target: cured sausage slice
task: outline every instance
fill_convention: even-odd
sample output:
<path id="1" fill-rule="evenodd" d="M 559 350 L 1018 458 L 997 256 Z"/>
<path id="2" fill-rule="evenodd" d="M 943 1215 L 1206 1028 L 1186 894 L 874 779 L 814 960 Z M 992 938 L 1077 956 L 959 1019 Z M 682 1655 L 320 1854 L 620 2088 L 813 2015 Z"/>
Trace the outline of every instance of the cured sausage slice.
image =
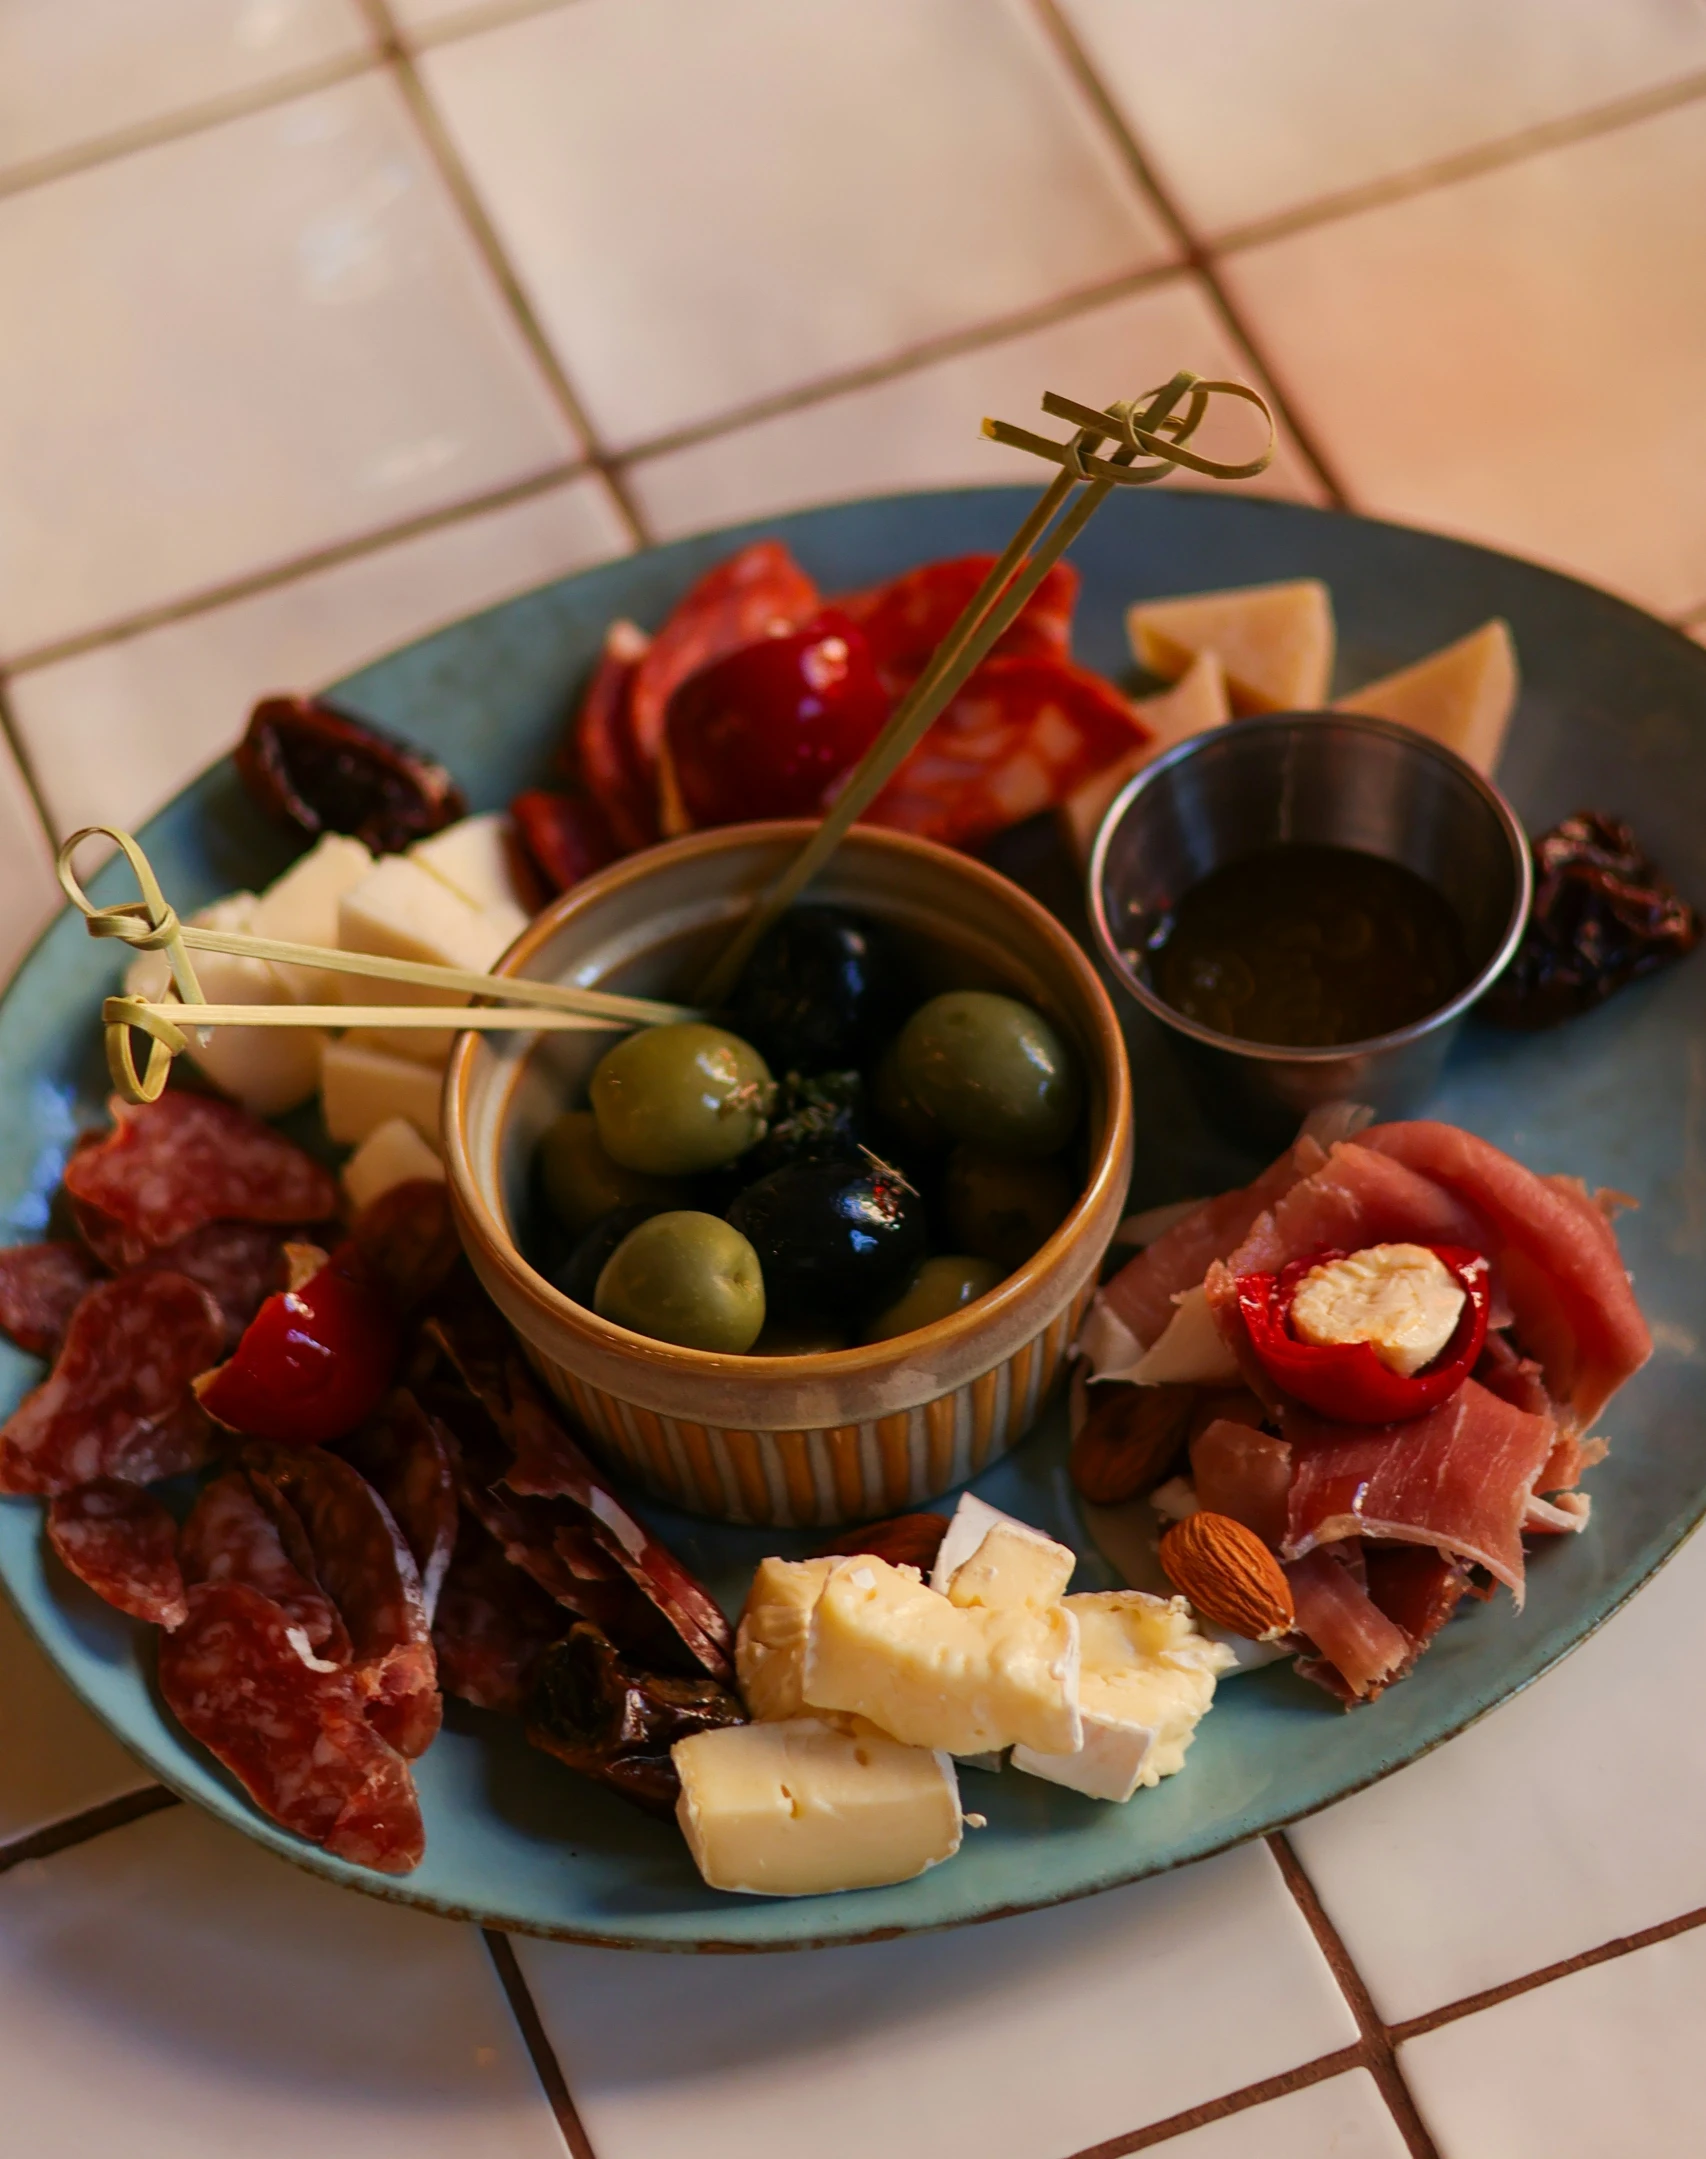
<path id="1" fill-rule="evenodd" d="M 202 1489 L 181 1531 L 181 1562 L 187 1582 L 240 1582 L 258 1590 L 281 1608 L 317 1654 L 328 1661 L 348 1662 L 351 1644 L 341 1618 L 315 1577 L 313 1557 L 298 1516 L 273 1484 L 258 1473 L 233 1470 L 211 1481 Z"/>
<path id="2" fill-rule="evenodd" d="M 864 630 L 878 669 L 892 693 L 898 696 L 911 687 L 995 563 L 994 555 L 977 554 L 927 563 L 886 582 L 834 602 Z M 1049 569 L 1021 613 L 992 648 L 990 658 L 1025 656 L 1068 660 L 1070 653 L 1071 624 L 1080 582 L 1076 569 L 1059 561 Z"/>
<path id="3" fill-rule="evenodd" d="M 439 1601 L 433 1636 L 444 1691 L 481 1708 L 518 1717 L 524 1712 L 535 1667 L 543 1650 L 566 1635 L 573 1617 L 527 1574 L 510 1562 L 495 1539 L 472 1516 L 465 1516 Z"/>
<path id="4" fill-rule="evenodd" d="M 380 1287 L 395 1310 L 408 1313 L 442 1287 L 463 1252 L 451 1209 L 447 1186 L 443 1180 L 414 1179 L 389 1187 L 358 1214 L 349 1235 L 367 1278 Z"/>
<path id="5" fill-rule="evenodd" d="M 98 1255 L 114 1264 L 134 1264 L 212 1221 L 296 1224 L 324 1220 L 336 1213 L 336 1189 L 330 1173 L 276 1130 L 237 1106 L 208 1096 L 170 1090 L 150 1105 L 130 1105 L 115 1097 L 110 1104 L 115 1128 L 106 1136 L 73 1152 L 64 1170 L 65 1189 Z"/>
<path id="6" fill-rule="evenodd" d="M 365 1692 L 356 1673 L 312 1656 L 302 1635 L 281 1608 L 247 1583 L 200 1583 L 188 1590 L 186 1621 L 162 1641 L 158 1675 L 164 1700 L 188 1732 L 234 1775 L 269 1818 L 349 1862 L 395 1875 L 419 1864 L 426 1841 L 408 1765 L 367 1720 Z"/>
<path id="7" fill-rule="evenodd" d="M 194 1398 L 190 1382 L 220 1355 L 226 1324 L 215 1299 L 199 1284 L 170 1271 L 147 1271 L 96 1284 L 77 1305 L 55 1365 L 45 1381 L 27 1396 L 0 1432 L 0 1492 L 54 1494 L 107 1477 L 142 1485 L 199 1466 L 209 1455 L 210 1427 Z"/>
<path id="8" fill-rule="evenodd" d="M 636 675 L 652 641 L 630 621 L 618 620 L 607 629 L 600 658 L 573 722 L 571 762 L 601 815 L 617 852 L 633 851 L 655 842 L 660 837 L 655 752 L 650 762 L 641 755 L 633 730 L 633 693 Z M 535 842 L 532 825 L 517 803 L 514 808 L 531 851 L 547 876 L 553 873 Z"/>
<path id="9" fill-rule="evenodd" d="M 67 1240 L 9 1247 L 0 1251 L 0 1330 L 20 1348 L 34 1355 L 51 1356 L 57 1351 L 75 1309 L 85 1293 L 101 1278 L 101 1270 L 84 1247 Z"/>
<path id="10" fill-rule="evenodd" d="M 177 1525 L 160 1501 L 138 1486 L 105 1477 L 53 1497 L 46 1512 L 49 1541 L 65 1566 L 108 1604 L 129 1615 L 171 1630 L 187 1617 L 185 1586 L 177 1555 Z"/>
<path id="11" fill-rule="evenodd" d="M 271 1479 L 300 1516 L 312 1552 L 316 1574 L 349 1630 L 352 1669 L 362 1685 L 374 1728 L 407 1758 L 422 1754 L 438 1732 L 442 1709 L 420 1576 L 401 1530 L 377 1493 L 352 1465 L 318 1447 L 302 1449 L 257 1442 L 244 1450 L 244 1465 Z"/>
<path id="12" fill-rule="evenodd" d="M 144 1262 L 147 1266 L 177 1272 L 197 1281 L 212 1294 L 224 1314 L 226 1331 L 225 1350 L 232 1349 L 267 1297 L 285 1288 L 288 1278 L 285 1245 L 304 1233 L 262 1224 L 221 1220 L 196 1229 Z"/>
<path id="13" fill-rule="evenodd" d="M 395 1391 L 380 1414 L 340 1446 L 342 1454 L 378 1492 L 406 1539 L 417 1566 L 428 1623 L 432 1621 L 458 1539 L 459 1511 L 449 1435 L 406 1388 Z"/>

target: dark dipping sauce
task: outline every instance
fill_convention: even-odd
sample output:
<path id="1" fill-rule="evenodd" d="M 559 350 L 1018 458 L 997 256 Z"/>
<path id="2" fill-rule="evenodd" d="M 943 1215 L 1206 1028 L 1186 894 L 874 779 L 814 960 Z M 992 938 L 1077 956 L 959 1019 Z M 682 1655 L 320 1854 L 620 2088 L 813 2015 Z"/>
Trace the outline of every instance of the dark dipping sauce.
<path id="1" fill-rule="evenodd" d="M 1158 995 L 1186 1018 L 1229 1037 L 1277 1047 L 1328 1047 L 1365 1041 L 1403 1028 L 1434 1012 L 1466 986 L 1472 976 L 1461 922 L 1447 899 L 1421 876 L 1391 860 L 1340 847 L 1282 842 L 1222 866 L 1187 891 L 1149 945 L 1149 972 Z"/>

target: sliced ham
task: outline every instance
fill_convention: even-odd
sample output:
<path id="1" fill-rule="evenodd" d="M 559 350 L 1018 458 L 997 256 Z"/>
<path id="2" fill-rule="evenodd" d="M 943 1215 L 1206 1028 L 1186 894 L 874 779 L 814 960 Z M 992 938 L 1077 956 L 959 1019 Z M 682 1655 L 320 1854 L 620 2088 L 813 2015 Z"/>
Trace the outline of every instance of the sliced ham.
<path id="1" fill-rule="evenodd" d="M 1340 1426 L 1288 1406 L 1283 1429 L 1294 1450 L 1284 1557 L 1296 1558 L 1336 1539 L 1353 1536 L 1429 1545 L 1459 1560 L 1478 1563 L 1510 1588 L 1520 1607 L 1524 1580 L 1521 1538 L 1528 1504 L 1558 1433 L 1554 1418 L 1525 1413 L 1471 1380 L 1441 1408 L 1408 1423 L 1381 1427 Z"/>
<path id="2" fill-rule="evenodd" d="M 1624 1268 L 1613 1228 L 1602 1206 L 1573 1180 L 1541 1177 L 1474 1134 L 1437 1121 L 1419 1120 L 1372 1127 L 1355 1142 L 1442 1185 L 1481 1216 L 1497 1239 L 1497 1258 L 1519 1341 L 1539 1361 L 1550 1394 L 1583 1427 L 1651 1354 L 1652 1342 Z"/>
<path id="3" fill-rule="evenodd" d="M 1276 1549 L 1283 1541 L 1287 1526 L 1287 1497 L 1291 1476 L 1290 1444 L 1248 1422 L 1224 1416 L 1213 1419 L 1190 1441 L 1190 1463 L 1199 1507 L 1238 1520 Z"/>
<path id="4" fill-rule="evenodd" d="M 1403 1629 L 1412 1646 L 1405 1670 L 1411 1666 L 1454 1613 L 1468 1587 L 1467 1573 L 1456 1561 L 1428 1546 L 1390 1544 L 1364 1547 L 1367 1592 L 1374 1603 Z"/>
<path id="5" fill-rule="evenodd" d="M 1286 1565 L 1285 1571 L 1293 1592 L 1297 1629 L 1343 1679 L 1349 1698 L 1363 1701 L 1374 1694 L 1411 1660 L 1411 1640 L 1402 1627 L 1378 1607 L 1353 1570 L 1330 1549 L 1319 1549 Z"/>
<path id="6" fill-rule="evenodd" d="M 1318 1168 L 1295 1183 L 1253 1222 L 1247 1235 L 1225 1259 L 1232 1275 L 1278 1272 L 1286 1263 L 1329 1248 L 1351 1251 L 1386 1242 L 1482 1246 L 1486 1235 L 1481 1221 L 1435 1181 L 1354 1142 L 1334 1146 Z"/>

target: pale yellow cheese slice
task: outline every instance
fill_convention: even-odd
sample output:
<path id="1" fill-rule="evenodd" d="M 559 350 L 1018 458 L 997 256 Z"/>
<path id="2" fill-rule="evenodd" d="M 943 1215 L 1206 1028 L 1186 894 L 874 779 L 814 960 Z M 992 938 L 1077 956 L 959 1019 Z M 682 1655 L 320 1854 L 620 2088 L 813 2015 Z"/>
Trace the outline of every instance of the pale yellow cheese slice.
<path id="1" fill-rule="evenodd" d="M 1134 710 L 1153 737 L 1081 785 L 1057 812 L 1060 830 L 1081 869 L 1087 869 L 1097 832 L 1114 799 L 1127 782 L 1148 763 L 1182 741 L 1226 723 L 1232 715 L 1222 666 L 1214 652 L 1198 653 L 1179 682 L 1154 697 L 1135 701 Z"/>
<path id="2" fill-rule="evenodd" d="M 740 1689 L 750 1715 L 757 1719 L 787 1719 L 807 1713 L 801 1684 L 812 1611 L 837 1558 L 832 1555 L 797 1562 L 769 1556 L 760 1562 L 746 1600 L 736 1636 L 736 1670 Z"/>
<path id="3" fill-rule="evenodd" d="M 1076 1552 L 1028 1526 L 1014 1522 L 998 1522 L 990 1527 L 976 1551 L 954 1571 L 947 1589 L 948 1600 L 959 1608 L 993 1610 L 1046 1607 L 1059 1601 L 1076 1567 Z"/>
<path id="4" fill-rule="evenodd" d="M 1467 636 L 1404 669 L 1366 685 L 1338 700 L 1335 709 L 1382 718 L 1410 727 L 1448 747 L 1488 776 L 1496 766 L 1519 689 L 1518 662 L 1509 626 L 1497 617 Z"/>
<path id="5" fill-rule="evenodd" d="M 1221 661 L 1233 710 L 1242 713 L 1319 709 L 1329 693 L 1335 652 L 1335 628 L 1330 593 L 1320 580 L 1307 579 L 1136 603 L 1127 612 L 1127 627 L 1134 654 L 1145 668 L 1168 679 L 1179 679 L 1197 654 L 1211 650 Z"/>
<path id="6" fill-rule="evenodd" d="M 344 1188 L 354 1209 L 361 1211 L 396 1186 L 409 1182 L 444 1181 L 444 1166 L 412 1124 L 402 1117 L 395 1117 L 374 1128 L 340 1172 Z"/>
<path id="7" fill-rule="evenodd" d="M 327 1041 L 320 1063 L 321 1107 L 330 1138 L 341 1144 L 358 1145 L 391 1119 L 402 1118 L 412 1125 L 429 1145 L 437 1146 L 440 1128 L 441 1075 L 431 1067 L 355 1043 L 346 1037 Z"/>

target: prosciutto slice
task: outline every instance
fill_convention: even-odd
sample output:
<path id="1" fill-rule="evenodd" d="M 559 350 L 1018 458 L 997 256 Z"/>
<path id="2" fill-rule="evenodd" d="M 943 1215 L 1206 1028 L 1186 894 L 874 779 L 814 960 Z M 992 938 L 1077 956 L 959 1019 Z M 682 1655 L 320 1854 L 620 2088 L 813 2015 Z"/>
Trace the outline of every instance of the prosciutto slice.
<path id="1" fill-rule="evenodd" d="M 1458 1245 L 1481 1249 L 1487 1234 L 1478 1217 L 1433 1180 L 1386 1156 L 1353 1142 L 1334 1146 L 1317 1169 L 1294 1183 L 1254 1220 L 1242 1241 L 1224 1259 L 1232 1276 L 1280 1271 L 1288 1262 L 1330 1248 L 1351 1251 L 1386 1242 Z"/>
<path id="2" fill-rule="evenodd" d="M 1651 1356 L 1652 1342 L 1625 1271 L 1614 1230 L 1603 1209 L 1573 1180 L 1541 1177 L 1468 1131 L 1436 1121 L 1420 1120 L 1376 1126 L 1362 1134 L 1355 1144 L 1401 1164 L 1449 1190 L 1482 1218 L 1497 1239 L 1496 1257 L 1520 1342 L 1540 1363 L 1548 1391 L 1580 1427 L 1590 1423 L 1613 1393 Z"/>
<path id="3" fill-rule="evenodd" d="M 1297 1628 L 1343 1680 L 1349 1699 L 1364 1700 L 1376 1693 L 1412 1660 L 1412 1643 L 1406 1631 L 1376 1604 L 1352 1568 L 1327 1547 L 1287 1564 L 1285 1571 L 1293 1592 Z"/>
<path id="4" fill-rule="evenodd" d="M 1456 1559 L 1479 1564 L 1510 1588 L 1520 1609 L 1525 1585 L 1521 1536 L 1530 1498 L 1558 1434 L 1554 1418 L 1526 1413 L 1471 1380 L 1441 1408 L 1404 1424 L 1380 1427 L 1340 1426 L 1288 1406 L 1283 1427 L 1293 1452 L 1284 1558 L 1299 1558 L 1336 1539 L 1355 1536 L 1431 1546 Z"/>
<path id="5" fill-rule="evenodd" d="M 1238 1520 L 1275 1548 L 1285 1537 L 1287 1525 L 1287 1497 L 1291 1476 L 1291 1449 L 1286 1441 L 1261 1430 L 1254 1424 L 1223 1416 L 1212 1419 L 1190 1442 L 1190 1463 L 1199 1507 Z"/>

